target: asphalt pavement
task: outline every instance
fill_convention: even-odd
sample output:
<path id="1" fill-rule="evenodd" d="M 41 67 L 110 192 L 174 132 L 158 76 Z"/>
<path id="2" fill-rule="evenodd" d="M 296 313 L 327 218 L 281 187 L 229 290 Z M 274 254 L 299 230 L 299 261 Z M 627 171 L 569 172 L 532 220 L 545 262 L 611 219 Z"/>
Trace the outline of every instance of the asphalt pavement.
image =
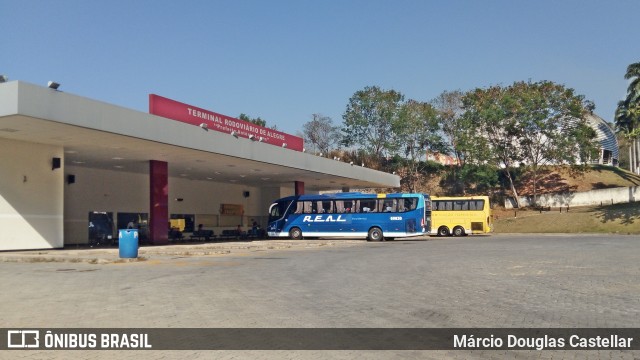
<path id="1" fill-rule="evenodd" d="M 640 240 L 637 236 L 539 234 L 501 235 L 455 238 L 422 238 L 375 243 L 358 240 L 274 240 L 140 247 L 138 259 L 120 259 L 118 249 L 76 249 L 0 252 L 0 305 L 0 323 L 12 328 L 178 328 L 573 328 L 640 328 Z M 337 351 L 281 350 L 259 351 L 238 350 L 136 351 L 81 351 L 0 351 L 1 359 L 112 359 L 116 358 L 155 359 L 211 358 L 230 359 L 443 359 L 521 358 L 526 359 L 640 359 L 637 351 L 602 350 L 584 351 L 395 351 L 351 350 Z"/>

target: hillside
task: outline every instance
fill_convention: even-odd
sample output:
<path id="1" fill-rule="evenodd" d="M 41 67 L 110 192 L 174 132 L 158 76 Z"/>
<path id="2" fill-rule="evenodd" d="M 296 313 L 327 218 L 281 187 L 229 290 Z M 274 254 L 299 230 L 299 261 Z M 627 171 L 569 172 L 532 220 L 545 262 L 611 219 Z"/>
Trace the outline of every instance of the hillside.
<path id="1" fill-rule="evenodd" d="M 608 188 L 636 186 L 640 186 L 640 177 L 623 169 L 608 166 L 596 165 L 590 167 L 587 171 L 580 173 L 576 173 L 566 166 L 554 166 L 546 167 L 540 171 L 540 175 L 538 181 L 538 194 L 543 193 L 565 192 L 569 191 L 573 192 L 577 192 Z M 444 172 L 439 174 L 434 174 L 424 183 L 421 191 L 434 195 L 446 195 L 447 189 L 442 187 L 441 181 L 446 174 Z M 516 188 L 520 196 L 533 195 L 533 179 L 529 176 L 524 176 L 520 181 L 516 183 Z M 494 189 L 493 194 L 503 192 L 499 189 Z M 483 195 L 493 195 L 483 191 Z M 510 190 L 505 193 L 510 196 Z"/>
<path id="2" fill-rule="evenodd" d="M 566 208 L 561 209 L 555 208 L 548 212 L 542 212 L 531 210 L 513 210 L 495 209 L 494 214 L 494 233 L 606 233 L 629 234 L 640 234 L 640 203 L 629 203 L 606 206 L 589 206 L 572 208 L 567 213 Z"/>
<path id="3" fill-rule="evenodd" d="M 539 193 L 555 192 L 574 191 L 579 192 L 606 188 L 636 186 L 640 185 L 640 176 L 619 168 L 608 166 L 597 165 L 589 167 L 591 169 L 583 173 L 575 173 L 571 171 L 569 167 L 548 167 L 542 170 L 539 179 Z M 519 196 L 533 195 L 533 180 L 529 177 L 525 177 L 518 185 Z"/>

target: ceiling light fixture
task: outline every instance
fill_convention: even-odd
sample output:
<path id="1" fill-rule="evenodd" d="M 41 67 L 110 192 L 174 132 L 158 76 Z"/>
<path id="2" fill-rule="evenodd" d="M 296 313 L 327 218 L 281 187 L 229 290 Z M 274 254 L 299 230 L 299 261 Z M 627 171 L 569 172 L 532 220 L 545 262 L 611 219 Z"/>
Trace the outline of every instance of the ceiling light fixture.
<path id="1" fill-rule="evenodd" d="M 50 88 L 54 90 L 57 90 L 59 88 L 60 84 L 56 82 L 52 81 L 49 81 L 47 85 Z"/>
<path id="2" fill-rule="evenodd" d="M 208 125 L 206 123 L 202 123 L 199 125 L 203 130 L 208 131 Z"/>

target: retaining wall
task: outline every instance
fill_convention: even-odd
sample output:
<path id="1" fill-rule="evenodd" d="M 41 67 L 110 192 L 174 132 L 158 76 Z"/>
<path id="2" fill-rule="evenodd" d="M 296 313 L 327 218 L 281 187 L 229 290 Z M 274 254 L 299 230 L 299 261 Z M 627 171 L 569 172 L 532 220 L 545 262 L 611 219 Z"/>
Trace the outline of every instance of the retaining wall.
<path id="1" fill-rule="evenodd" d="M 601 189 L 584 192 L 571 192 L 547 194 L 542 194 L 537 196 L 537 205 L 542 206 L 560 207 L 567 206 L 578 206 L 625 203 L 640 201 L 640 185 L 633 187 L 625 187 Z M 519 198 L 521 206 L 530 206 L 533 202 L 533 196 L 524 196 Z M 505 208 L 510 209 L 515 207 L 515 202 L 513 198 L 505 199 Z"/>

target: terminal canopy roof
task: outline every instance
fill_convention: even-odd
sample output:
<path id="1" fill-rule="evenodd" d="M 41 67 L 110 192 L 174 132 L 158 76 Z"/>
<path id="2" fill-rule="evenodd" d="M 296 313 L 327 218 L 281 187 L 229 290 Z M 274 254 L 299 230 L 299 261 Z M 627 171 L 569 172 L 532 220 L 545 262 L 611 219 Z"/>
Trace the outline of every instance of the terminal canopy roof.
<path id="1" fill-rule="evenodd" d="M 65 152 L 64 161 L 65 165 L 130 172 L 149 173 L 149 160 L 167 161 L 169 168 L 169 176 L 206 181 L 244 184 L 257 187 L 274 187 L 291 186 L 294 181 L 304 182 L 306 191 L 337 190 L 344 188 L 388 188 L 399 187 L 401 181 L 398 176 L 310 154 L 234 136 L 216 131 L 208 131 L 196 126 L 43 87 L 17 81 L 0 84 L 0 138 L 62 146 Z"/>

